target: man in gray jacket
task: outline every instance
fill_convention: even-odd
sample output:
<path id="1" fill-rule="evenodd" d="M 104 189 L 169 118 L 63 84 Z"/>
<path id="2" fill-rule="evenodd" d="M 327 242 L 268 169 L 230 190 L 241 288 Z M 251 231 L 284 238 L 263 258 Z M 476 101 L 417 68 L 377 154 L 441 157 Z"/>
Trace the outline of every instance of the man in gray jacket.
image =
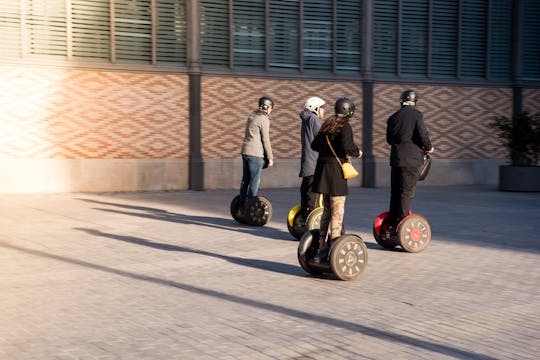
<path id="1" fill-rule="evenodd" d="M 249 115 L 246 126 L 244 139 L 241 151 L 243 162 L 243 175 L 240 190 L 240 211 L 242 211 L 247 198 L 257 197 L 260 181 L 261 173 L 264 165 L 273 166 L 273 156 L 271 147 L 269 134 L 270 122 L 270 115 L 274 107 L 274 101 L 265 95 L 258 100 L 258 109 L 254 111 Z"/>
<path id="2" fill-rule="evenodd" d="M 300 189 L 301 197 L 301 210 L 300 212 L 302 221 L 306 220 L 308 215 L 316 206 L 318 194 L 312 192 L 313 177 L 318 157 L 318 153 L 311 149 L 311 144 L 318 132 L 322 124 L 321 120 L 324 118 L 324 107 L 325 101 L 318 97 L 311 97 L 306 100 L 304 109 L 300 114 L 301 122 L 301 143 L 302 147 L 301 160 L 301 166 L 299 176 L 303 178 Z"/>

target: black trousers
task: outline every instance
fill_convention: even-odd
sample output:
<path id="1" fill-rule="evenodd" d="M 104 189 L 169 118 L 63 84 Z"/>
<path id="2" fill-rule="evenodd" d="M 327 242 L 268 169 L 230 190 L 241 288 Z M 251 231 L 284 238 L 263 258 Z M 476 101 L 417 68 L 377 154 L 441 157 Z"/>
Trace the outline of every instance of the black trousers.
<path id="1" fill-rule="evenodd" d="M 312 192 L 313 179 L 313 175 L 309 176 L 305 176 L 302 181 L 300 189 L 301 197 L 301 216 L 305 219 L 309 214 L 317 205 L 318 194 Z"/>
<path id="2" fill-rule="evenodd" d="M 409 214 L 411 204 L 415 194 L 415 190 L 418 179 L 418 168 L 414 167 L 393 167 L 391 169 L 391 196 L 390 201 L 389 216 L 388 220 L 390 224 L 395 226 L 400 220 Z"/>

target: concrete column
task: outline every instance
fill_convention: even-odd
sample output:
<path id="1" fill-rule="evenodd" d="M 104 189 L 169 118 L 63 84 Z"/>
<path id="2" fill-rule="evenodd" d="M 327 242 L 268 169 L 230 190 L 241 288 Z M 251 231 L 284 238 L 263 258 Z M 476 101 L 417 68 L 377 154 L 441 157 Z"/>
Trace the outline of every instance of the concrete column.
<path id="1" fill-rule="evenodd" d="M 187 33 L 187 63 L 189 82 L 189 187 L 190 190 L 204 190 L 204 162 L 202 158 L 201 145 L 201 62 L 200 35 L 200 2 L 197 0 L 186 0 L 186 7 Z"/>
<path id="2" fill-rule="evenodd" d="M 362 85 L 363 103 L 362 116 L 363 122 L 362 145 L 363 156 L 362 167 L 362 186 L 371 188 L 375 186 L 375 180 L 376 166 L 373 154 L 373 90 L 374 86 L 372 68 L 373 59 L 372 47 L 373 35 L 372 31 L 373 25 L 373 0 L 363 0 L 362 23 L 362 57 L 361 61 L 362 65 Z"/>

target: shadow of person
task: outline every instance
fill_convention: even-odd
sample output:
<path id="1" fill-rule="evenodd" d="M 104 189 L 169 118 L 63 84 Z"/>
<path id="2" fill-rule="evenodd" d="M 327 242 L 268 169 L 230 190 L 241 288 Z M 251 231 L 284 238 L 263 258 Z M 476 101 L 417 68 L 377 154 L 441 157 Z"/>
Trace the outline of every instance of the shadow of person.
<path id="1" fill-rule="evenodd" d="M 197 254 L 225 260 L 235 264 L 245 266 L 262 270 L 280 273 L 288 275 L 303 276 L 305 275 L 299 266 L 295 266 L 288 264 L 258 259 L 243 258 L 216 253 L 189 247 L 156 242 L 138 237 L 115 234 L 100 231 L 95 229 L 83 228 L 75 228 L 73 229 L 98 237 L 103 237 L 152 248 L 160 250 L 183 252 Z"/>

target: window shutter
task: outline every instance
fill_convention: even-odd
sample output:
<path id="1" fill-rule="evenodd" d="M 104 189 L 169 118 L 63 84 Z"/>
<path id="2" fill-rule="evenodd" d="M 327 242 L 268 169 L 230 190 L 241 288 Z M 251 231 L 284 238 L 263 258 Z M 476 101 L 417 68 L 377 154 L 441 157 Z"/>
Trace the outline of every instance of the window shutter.
<path id="1" fill-rule="evenodd" d="M 305 0 L 304 3 L 303 36 L 303 47 L 302 52 L 303 58 L 304 70 L 331 71 L 332 67 L 333 46 L 332 39 L 333 35 L 332 31 L 333 11 L 332 1 L 322 0 L 313 0 L 309 1 Z"/>
<path id="2" fill-rule="evenodd" d="M 402 75 L 418 75 L 425 76 L 427 73 L 427 54 L 428 48 L 427 44 L 429 11 L 429 4 L 427 0 L 419 0 L 417 1 L 408 1 L 402 3 L 402 16 L 400 36 L 400 51 L 401 55 L 400 64 L 400 71 Z"/>
<path id="3" fill-rule="evenodd" d="M 455 78 L 457 70 L 458 38 L 458 6 L 457 2 L 437 1 L 433 3 L 432 14 L 431 65 L 430 69 L 432 77 L 450 77 Z"/>
<path id="4" fill-rule="evenodd" d="M 151 41 L 151 21 L 150 2 L 138 0 L 115 0 L 115 31 L 114 31 L 116 47 L 116 58 L 117 62 L 128 63 L 150 63 L 152 58 Z"/>
<path id="5" fill-rule="evenodd" d="M 511 75 L 512 31 L 512 1 L 508 0 L 490 0 L 491 2 L 489 50 L 489 77 L 495 79 L 510 79 Z"/>
<path id="6" fill-rule="evenodd" d="M 265 50 L 265 0 L 235 0 L 233 3 L 233 10 L 234 42 L 233 47 L 235 67 L 264 68 Z"/>
<path id="7" fill-rule="evenodd" d="M 337 42 L 336 47 L 337 51 L 336 58 L 336 71 L 352 71 L 359 72 L 361 61 L 361 47 L 362 43 L 361 38 L 362 20 L 362 2 L 357 0 L 350 0 L 346 1 L 337 1 Z"/>
<path id="8" fill-rule="evenodd" d="M 201 0 L 201 53 L 203 65 L 208 66 L 229 66 L 229 16 L 228 1 L 210 0 Z"/>
<path id="9" fill-rule="evenodd" d="M 276 0 L 270 2 L 269 10 L 270 26 L 270 52 L 269 56 L 270 60 L 269 67 L 276 69 L 299 69 L 299 58 L 298 54 L 299 50 L 299 14 L 300 12 L 298 0 Z"/>
<path id="10" fill-rule="evenodd" d="M 20 6 L 19 2 L 13 1 L 2 1 L 0 4 L 0 42 L 2 45 L 2 50 L 0 53 L 0 57 L 10 57 L 8 58 L 20 57 L 22 53 L 21 40 Z"/>
<path id="11" fill-rule="evenodd" d="M 524 0 L 524 21 L 523 28 L 524 26 L 523 46 L 523 75 L 526 80 L 540 80 L 540 42 L 539 38 L 540 34 L 540 6 L 538 6 L 538 1 L 532 0 Z"/>
<path id="12" fill-rule="evenodd" d="M 472 78 L 484 78 L 486 75 L 486 44 L 487 22 L 487 0 L 463 0 L 462 4 L 461 39 L 461 62 L 460 64 L 461 72 L 460 76 Z"/>
<path id="13" fill-rule="evenodd" d="M 21 2 L 23 16 L 25 20 L 23 27 L 23 32 L 26 38 L 24 41 L 27 46 L 28 56 L 35 57 L 66 58 L 67 54 L 66 23 L 65 0 L 29 0 L 26 2 Z"/>
<path id="14" fill-rule="evenodd" d="M 109 60 L 110 56 L 110 29 L 109 0 L 96 0 L 92 1 L 84 0 L 72 0 L 72 20 L 73 58 L 86 61 L 98 61 Z"/>
<path id="15" fill-rule="evenodd" d="M 169 1 L 158 0 L 156 3 L 157 18 L 156 31 L 156 44 L 157 60 L 158 64 L 186 64 L 186 33 L 185 0 L 167 0 Z"/>
<path id="16" fill-rule="evenodd" d="M 398 5 L 397 1 L 389 0 L 376 0 L 373 5 L 373 22 L 374 26 L 373 35 L 373 69 L 376 74 L 391 76 L 396 75 L 397 49 L 397 35 L 398 13 Z"/>

